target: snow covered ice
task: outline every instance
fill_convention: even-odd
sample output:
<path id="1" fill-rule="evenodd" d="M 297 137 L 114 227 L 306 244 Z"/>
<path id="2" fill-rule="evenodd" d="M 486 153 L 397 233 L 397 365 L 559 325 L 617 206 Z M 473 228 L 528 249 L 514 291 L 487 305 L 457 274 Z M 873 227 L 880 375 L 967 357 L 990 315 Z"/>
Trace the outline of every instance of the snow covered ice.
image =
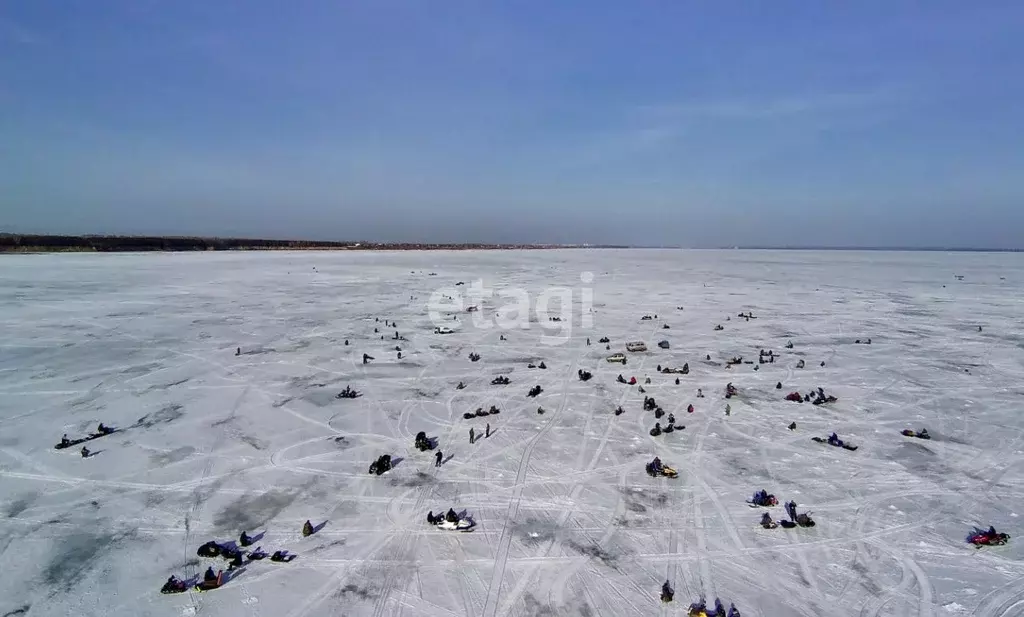
<path id="1" fill-rule="evenodd" d="M 1024 562 L 1017 513 L 1024 511 L 1024 285 L 1024 258 L 1013 254 L 571 250 L 492 252 L 304 252 L 81 255 L 4 255 L 0 268 L 0 616 L 312 616 L 680 615 L 699 596 L 736 604 L 744 616 L 1024 616 Z M 436 289 L 481 279 L 493 288 L 521 287 L 535 299 L 553 285 L 573 288 L 574 313 L 566 323 L 534 319 L 526 329 L 475 328 L 472 315 L 493 318 L 507 301 L 496 297 L 442 325 L 432 322 L 426 303 Z M 217 590 L 163 596 L 157 591 L 172 573 L 184 579 L 227 564 L 196 555 L 207 540 L 236 540 L 242 531 L 265 534 L 258 545 L 298 555 L 292 563 L 251 562 Z M 780 520 L 789 499 L 815 519 L 815 528 L 761 529 L 763 511 Z M 101 421 L 121 431 L 88 443 L 92 457 L 53 447 L 63 435 L 84 436 Z M 427 523 L 425 514 L 450 508 L 473 517 L 473 532 L 446 531 Z M 651 438 L 654 415 L 642 409 L 643 396 L 651 396 L 686 429 Z M 974 524 L 1011 534 L 1006 546 L 976 549 L 964 541 Z M 785 401 L 785 394 L 821 388 L 839 401 L 823 405 Z M 648 477 L 643 466 L 655 456 L 680 472 L 677 479 Z M 419 430 L 436 439 L 446 462 L 413 447 Z M 761 488 L 779 497 L 778 507 L 754 510 L 745 502 Z M 646 342 L 648 351 L 627 354 L 626 366 L 605 361 L 633 340 Z M 388 453 L 396 466 L 382 476 L 367 474 L 368 465 Z M 833 432 L 859 449 L 850 451 L 812 442 Z M 561 327 L 572 331 L 563 345 L 547 345 L 541 338 Z M 462 414 L 494 405 L 501 413 L 467 421 Z M 690 374 L 658 374 L 654 367 L 686 364 Z M 665 579 L 676 589 L 673 604 L 658 600 Z M 324 527 L 310 537 L 300 534 L 305 520 Z M 924 428 L 933 436 L 926 441 L 899 434 Z M 593 289 L 592 314 L 584 310 L 583 287 Z M 756 364 L 760 349 L 773 350 L 775 362 Z M 726 417 L 725 385 L 738 388 Z M 347 385 L 361 393 L 357 399 L 335 397 Z M 510 377 L 509 385 L 490 385 L 498 374 Z M 736 355 L 755 364 L 724 365 Z M 620 373 L 638 385 L 616 383 Z"/>

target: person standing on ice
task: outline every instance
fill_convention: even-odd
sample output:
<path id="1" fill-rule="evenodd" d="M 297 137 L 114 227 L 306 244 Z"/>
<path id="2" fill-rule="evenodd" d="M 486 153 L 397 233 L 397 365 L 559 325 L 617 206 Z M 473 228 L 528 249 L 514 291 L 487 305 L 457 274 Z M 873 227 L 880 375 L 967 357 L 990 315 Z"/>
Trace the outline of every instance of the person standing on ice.
<path id="1" fill-rule="evenodd" d="M 435 467 L 440 467 L 442 463 L 443 455 L 442 451 L 438 450 L 435 455 Z"/>
<path id="2" fill-rule="evenodd" d="M 489 423 L 487 423 L 485 429 L 485 438 L 489 438 L 490 432 L 490 427 Z"/>
<path id="3" fill-rule="evenodd" d="M 475 440 L 475 432 L 473 428 L 471 426 L 469 433 L 469 439 L 471 444 L 473 444 Z"/>

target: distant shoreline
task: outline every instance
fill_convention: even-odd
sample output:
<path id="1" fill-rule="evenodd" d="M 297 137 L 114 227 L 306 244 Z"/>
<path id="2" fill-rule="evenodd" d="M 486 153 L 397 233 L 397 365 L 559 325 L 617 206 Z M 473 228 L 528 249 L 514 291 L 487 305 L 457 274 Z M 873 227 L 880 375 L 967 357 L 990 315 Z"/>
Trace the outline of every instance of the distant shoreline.
<path id="1" fill-rule="evenodd" d="M 344 251 L 505 250 L 602 249 L 668 250 L 809 251 L 940 252 L 1002 253 L 1024 252 L 1022 248 L 908 247 L 854 247 L 786 246 L 737 246 L 700 249 L 689 249 L 679 246 L 641 246 L 598 244 L 513 244 L 491 243 L 399 243 L 352 241 L 324 241 L 176 236 L 78 235 L 57 235 L 0 233 L 0 253 L 26 254 L 32 253 L 85 252 L 181 252 L 214 251 L 323 250 Z"/>
<path id="2" fill-rule="evenodd" d="M 425 250 L 533 250 L 579 248 L 630 248 L 624 246 L 598 245 L 508 244 L 468 243 L 415 243 L 343 242 L 241 238 L 155 236 L 74 236 L 27 234 L 0 234 L 0 253 L 111 252 L 174 252 L 229 251 L 302 250 L 372 251 Z"/>

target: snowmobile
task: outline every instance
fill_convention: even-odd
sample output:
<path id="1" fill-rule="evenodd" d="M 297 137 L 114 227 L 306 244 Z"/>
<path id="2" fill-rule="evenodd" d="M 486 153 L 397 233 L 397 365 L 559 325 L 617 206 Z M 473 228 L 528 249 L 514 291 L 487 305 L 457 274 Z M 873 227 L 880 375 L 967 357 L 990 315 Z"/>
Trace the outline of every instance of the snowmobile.
<path id="1" fill-rule="evenodd" d="M 599 343 L 609 343 L 610 341 L 611 340 L 607 337 L 603 337 L 599 339 Z"/>
<path id="2" fill-rule="evenodd" d="M 470 517 L 460 517 L 455 513 L 453 509 L 449 509 L 448 513 L 444 515 L 439 514 L 435 516 L 429 511 L 427 517 L 428 523 L 433 525 L 441 529 L 452 531 L 461 531 L 463 532 L 471 530 L 475 527 L 475 523 Z"/>
<path id="3" fill-rule="evenodd" d="M 714 327 L 715 332 L 716 331 L 720 331 L 724 330 L 724 327 L 720 324 L 719 324 Z"/>
<path id="4" fill-rule="evenodd" d="M 336 398 L 341 399 L 353 399 L 359 397 L 360 393 L 349 386 L 346 386 L 345 389 L 340 392 L 336 395 Z"/>
<path id="5" fill-rule="evenodd" d="M 778 526 L 778 524 L 774 522 L 768 512 L 764 512 L 761 518 L 760 525 L 765 529 L 776 529 Z"/>
<path id="6" fill-rule="evenodd" d="M 794 345 L 790 340 L 785 346 L 786 349 L 793 349 Z"/>
<path id="7" fill-rule="evenodd" d="M 779 521 L 784 528 L 790 529 L 797 526 L 802 527 L 814 527 L 816 524 L 811 517 L 809 513 L 798 514 L 796 510 L 796 505 L 795 501 L 789 501 L 785 506 L 786 511 L 790 518 L 790 521 Z"/>
<path id="8" fill-rule="evenodd" d="M 479 361 L 481 357 L 479 354 L 475 353 L 470 353 L 469 355 L 469 359 L 471 362 L 475 362 Z"/>
<path id="9" fill-rule="evenodd" d="M 804 359 L 800 359 L 797 364 L 795 368 L 801 369 L 805 368 L 805 361 Z"/>
<path id="10" fill-rule="evenodd" d="M 160 590 L 162 594 L 173 594 L 185 592 L 188 588 L 187 584 L 179 579 L 175 576 L 171 576 Z"/>
<path id="11" fill-rule="evenodd" d="M 491 381 L 491 385 L 507 385 L 510 383 L 510 379 L 505 376 L 498 376 Z"/>
<path id="12" fill-rule="evenodd" d="M 663 433 L 660 423 L 656 423 L 654 427 L 650 430 L 649 434 L 653 437 L 659 436 Z"/>
<path id="13" fill-rule="evenodd" d="M 1009 534 L 996 532 L 994 526 L 990 526 L 989 530 L 982 530 L 976 527 L 968 537 L 967 541 L 979 548 L 983 546 L 993 546 L 1006 544 L 1010 538 Z"/>
<path id="14" fill-rule="evenodd" d="M 854 451 L 858 449 L 859 446 L 854 446 L 846 443 L 837 437 L 836 433 L 833 433 L 826 439 L 819 437 L 812 437 L 812 440 L 819 443 L 823 443 L 831 446 L 844 448 L 850 451 Z"/>
<path id="15" fill-rule="evenodd" d="M 655 457 L 651 462 L 647 463 L 646 468 L 646 473 L 652 477 L 658 477 L 662 476 L 670 478 L 677 478 L 678 474 L 676 470 L 671 467 L 663 465 L 659 458 Z"/>
<path id="16" fill-rule="evenodd" d="M 910 429 L 904 429 L 901 433 L 902 435 L 910 437 L 914 437 L 927 440 L 931 439 L 930 435 L 926 429 L 916 432 Z"/>
<path id="17" fill-rule="evenodd" d="M 804 402 L 803 396 L 798 392 L 794 391 L 786 395 L 785 400 L 800 403 Z"/>
<path id="18" fill-rule="evenodd" d="M 489 408 L 488 415 L 496 415 L 500 413 L 500 410 L 495 406 L 493 405 Z"/>
<path id="19" fill-rule="evenodd" d="M 656 419 L 658 419 L 662 418 L 665 414 L 664 410 L 659 406 L 655 408 L 654 413 Z"/>
<path id="20" fill-rule="evenodd" d="M 730 398 L 738 394 L 737 390 L 730 381 L 726 387 L 726 393 L 725 398 Z"/>
<path id="21" fill-rule="evenodd" d="M 201 557 L 214 558 L 221 556 L 223 550 L 219 543 L 215 541 L 210 541 L 200 546 L 197 550 L 197 555 Z"/>
<path id="22" fill-rule="evenodd" d="M 623 383 L 623 384 L 627 383 L 627 382 L 624 377 L 620 374 L 619 374 L 616 379 L 617 382 L 619 383 Z"/>
<path id="23" fill-rule="evenodd" d="M 539 395 L 539 394 L 543 392 L 543 388 L 539 385 L 537 385 L 530 389 L 530 390 L 528 394 L 529 397 L 535 397 Z"/>
<path id="24" fill-rule="evenodd" d="M 618 407 L 617 407 L 614 413 L 616 416 L 621 415 L 625 412 L 624 411 L 622 407 L 620 406 Z"/>
<path id="25" fill-rule="evenodd" d="M 662 602 L 667 603 L 672 601 L 674 597 L 674 590 L 672 589 L 668 580 L 666 580 L 661 589 L 660 598 Z"/>
<path id="26" fill-rule="evenodd" d="M 270 562 L 281 563 L 287 563 L 295 559 L 297 556 L 293 554 L 289 554 L 288 551 L 275 551 L 270 557 Z"/>
<path id="27" fill-rule="evenodd" d="M 252 551 L 248 554 L 247 558 L 252 561 L 261 560 L 267 557 L 268 555 L 266 552 L 262 551 L 261 547 L 257 547 L 256 549 Z"/>
<path id="28" fill-rule="evenodd" d="M 373 475 L 381 475 L 392 469 L 392 461 L 390 455 L 385 454 L 380 456 L 377 460 L 372 463 L 369 468 L 369 473 Z"/>
<path id="29" fill-rule="evenodd" d="M 421 431 L 416 434 L 414 444 L 417 449 L 421 451 L 425 451 L 434 449 L 434 445 L 430 439 L 426 436 L 425 432 Z"/>
<path id="30" fill-rule="evenodd" d="M 456 388 L 458 390 L 464 389 L 466 387 L 464 383 L 460 381 Z"/>
<path id="31" fill-rule="evenodd" d="M 539 415 L 543 415 L 545 412 L 544 408 L 542 407 L 538 407 L 537 412 Z"/>
<path id="32" fill-rule="evenodd" d="M 726 617 L 726 611 L 719 598 L 716 598 L 714 612 L 709 614 L 709 616 L 720 617 Z"/>
<path id="33" fill-rule="evenodd" d="M 687 613 L 688 617 L 709 617 L 704 598 L 700 598 L 699 600 L 691 604 Z"/>
<path id="34" fill-rule="evenodd" d="M 776 387 L 777 390 L 781 390 L 782 388 L 783 387 L 781 382 L 777 382 Z"/>
<path id="35" fill-rule="evenodd" d="M 734 357 L 727 361 L 726 364 L 727 366 L 738 365 L 742 364 L 743 362 L 742 356 L 738 356 L 740 357 Z"/>
<path id="36" fill-rule="evenodd" d="M 547 369 L 547 368 L 546 364 L 542 361 L 538 364 L 537 368 L 542 369 L 542 370 Z"/>
<path id="37" fill-rule="evenodd" d="M 747 502 L 752 507 L 772 507 L 778 505 L 778 501 L 775 496 L 762 489 L 754 493 L 752 499 Z"/>
<path id="38" fill-rule="evenodd" d="M 578 378 L 582 381 L 586 381 L 590 380 L 593 376 L 591 372 L 580 369 L 578 372 Z"/>
<path id="39" fill-rule="evenodd" d="M 797 427 L 796 423 L 794 422 L 792 422 L 788 427 L 789 430 L 795 430 Z"/>

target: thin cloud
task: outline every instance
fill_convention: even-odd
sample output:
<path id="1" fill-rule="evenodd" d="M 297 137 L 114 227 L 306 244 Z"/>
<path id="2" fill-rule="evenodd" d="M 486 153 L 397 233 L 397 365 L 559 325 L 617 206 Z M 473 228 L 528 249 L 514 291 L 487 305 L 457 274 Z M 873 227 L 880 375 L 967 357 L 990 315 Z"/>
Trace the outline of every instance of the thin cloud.
<path id="1" fill-rule="evenodd" d="M 869 93 L 841 93 L 759 100 L 722 100 L 643 105 L 637 107 L 638 116 L 652 119 L 685 121 L 702 119 L 747 120 L 769 119 L 823 113 L 829 113 L 876 106 L 892 98 L 890 93 L 873 92 Z"/>
<path id="2" fill-rule="evenodd" d="M 0 17 L 0 42 L 9 42 L 20 45 L 32 45 L 43 41 L 40 35 L 22 24 L 8 18 Z"/>

